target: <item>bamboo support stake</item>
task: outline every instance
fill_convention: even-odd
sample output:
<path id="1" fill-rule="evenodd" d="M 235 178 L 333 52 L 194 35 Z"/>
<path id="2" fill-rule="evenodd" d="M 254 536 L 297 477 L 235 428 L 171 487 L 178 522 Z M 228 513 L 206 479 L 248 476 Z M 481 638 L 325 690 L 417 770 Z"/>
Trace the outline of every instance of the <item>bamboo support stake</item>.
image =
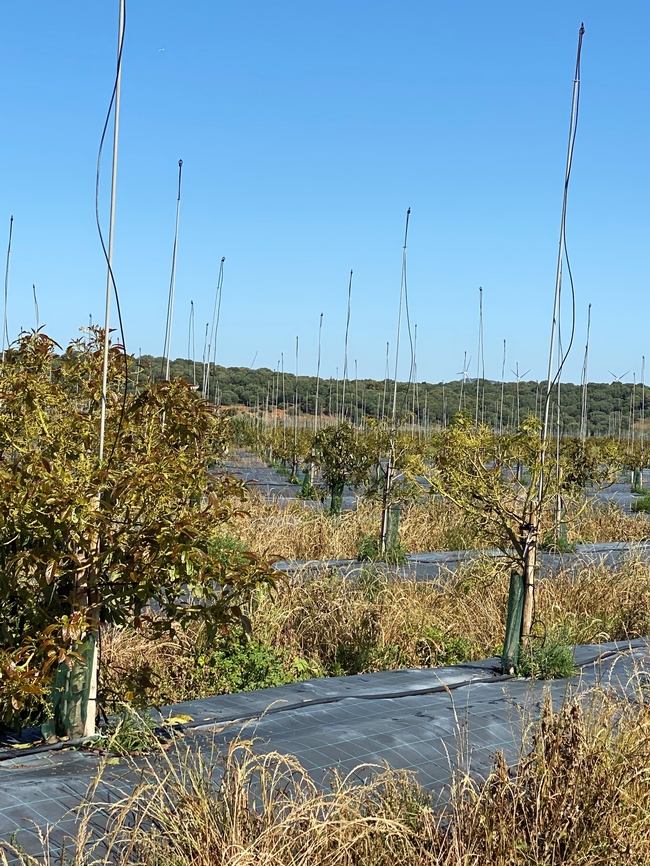
<path id="1" fill-rule="evenodd" d="M 525 576 L 524 614 L 522 624 L 522 640 L 527 641 L 532 628 L 534 605 L 534 561 L 536 554 L 537 536 L 541 506 L 544 494 L 546 449 L 548 436 L 550 400 L 553 387 L 560 375 L 563 361 L 559 364 L 557 372 L 553 374 L 553 365 L 557 330 L 561 304 L 562 271 L 566 248 L 566 219 L 569 185 L 577 126 L 579 106 L 581 50 L 585 30 L 582 24 L 579 31 L 573 90 L 564 184 L 562 211 L 559 238 L 554 300 L 546 391 L 540 442 L 540 465 L 537 501 L 531 515 L 531 544 L 536 548 L 531 557 L 532 562 L 530 574 Z"/>

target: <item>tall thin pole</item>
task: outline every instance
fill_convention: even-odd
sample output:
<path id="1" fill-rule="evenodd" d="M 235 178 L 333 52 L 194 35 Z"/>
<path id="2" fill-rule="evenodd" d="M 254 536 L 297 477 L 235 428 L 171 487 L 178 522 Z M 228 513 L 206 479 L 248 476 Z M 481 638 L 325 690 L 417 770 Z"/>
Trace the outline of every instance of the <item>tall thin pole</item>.
<path id="1" fill-rule="evenodd" d="M 548 433 L 549 408 L 551 391 L 554 383 L 553 368 L 553 361 L 555 349 L 555 343 L 561 298 L 563 260 L 565 255 L 566 237 L 566 217 L 570 176 L 577 128 L 580 87 L 580 72 L 581 50 L 584 31 L 584 25 L 580 27 L 573 89 L 571 115 L 565 174 L 557 264 L 553 313 L 550 344 L 546 394 L 544 410 L 544 418 L 541 434 L 542 448 L 541 458 L 543 467 L 544 457 L 544 447 Z M 543 476 L 543 471 L 540 475 L 540 496 L 542 490 Z"/>
<path id="2" fill-rule="evenodd" d="M 476 390 L 475 425 L 478 426 L 479 405 L 481 362 L 483 355 L 483 288 L 479 286 L 479 327 L 478 340 L 477 363 Z"/>
<path id="3" fill-rule="evenodd" d="M 540 441 L 540 468 L 537 501 L 532 503 L 531 511 L 528 522 L 529 528 L 525 544 L 524 561 L 524 597 L 521 633 L 523 640 L 528 641 L 533 620 L 535 570 L 537 546 L 537 534 L 544 490 L 546 444 L 548 435 L 550 399 L 553 386 L 560 375 L 563 359 L 559 361 L 557 373 L 553 375 L 553 366 L 556 336 L 561 306 L 562 268 L 566 250 L 566 218 L 569 186 L 579 110 L 581 50 L 584 33 L 584 25 L 580 26 L 573 88 L 571 114 L 564 182 L 563 197 L 556 275 L 554 300 L 545 401 Z"/>
<path id="4" fill-rule="evenodd" d="M 183 161 L 181 158 L 178 163 L 178 184 L 175 229 L 168 301 L 167 319 L 165 339 L 165 379 L 169 381 L 170 375 L 170 362 L 175 288 L 177 253 L 180 215 L 182 171 Z"/>
<path id="5" fill-rule="evenodd" d="M 315 395 L 314 418 L 314 436 L 316 435 L 318 427 L 319 395 L 320 376 L 321 358 L 321 343 L 322 333 L 323 313 L 321 312 L 319 321 L 318 342 L 317 370 Z"/>
<path id="6" fill-rule="evenodd" d="M 5 349 L 9 342 L 8 333 L 8 292 L 9 282 L 10 260 L 14 218 L 12 214 L 10 218 L 9 234 L 6 261 L 4 288 L 4 310 L 3 323 L 2 346 L 2 359 L 3 365 L 5 360 Z"/>
<path id="7" fill-rule="evenodd" d="M 219 389 L 218 375 L 217 368 L 218 340 L 220 320 L 220 314 L 222 302 L 223 285 L 224 277 L 224 269 L 225 257 L 222 257 L 220 265 L 219 285 L 218 296 L 218 303 L 214 334 L 214 345 L 212 355 L 212 366 L 215 372 L 216 386 L 215 390 Z M 215 406 L 216 404 L 216 394 L 215 396 Z M 219 397 L 219 405 L 220 403 L 220 395 Z"/>
<path id="8" fill-rule="evenodd" d="M 397 383 L 400 339 L 402 310 L 406 288 L 407 269 L 407 242 L 409 222 L 411 208 L 407 208 L 402 263 L 402 269 L 399 304 L 398 321 L 395 357 L 395 369 L 392 412 L 392 423 L 395 427 L 396 419 L 397 397 Z"/>
<path id="9" fill-rule="evenodd" d="M 344 348 L 344 362 L 343 373 L 342 396 L 342 402 L 341 421 L 343 421 L 345 417 L 345 400 L 346 384 L 348 376 L 348 343 L 351 308 L 351 298 L 353 271 L 350 270 L 348 291 L 347 314 L 345 335 Z"/>
<path id="10" fill-rule="evenodd" d="M 506 341 L 504 338 L 503 345 L 503 354 L 502 367 L 501 388 L 500 412 L 499 429 L 499 433 L 502 434 L 503 432 L 503 417 L 504 395 L 505 374 L 506 356 Z"/>
<path id="11" fill-rule="evenodd" d="M 413 345 L 411 339 L 407 291 L 407 245 L 409 221 L 411 211 L 409 207 L 406 214 L 400 290 L 398 321 L 396 341 L 392 416 L 392 428 L 390 436 L 390 445 L 388 458 L 385 470 L 382 501 L 380 543 L 381 552 L 386 552 L 388 529 L 388 521 L 390 493 L 393 477 L 395 462 L 395 452 L 397 433 L 397 385 L 402 309 L 404 303 L 406 307 L 407 320 L 411 349 L 411 380 L 413 369 Z"/>
<path id="12" fill-rule="evenodd" d="M 39 316 L 39 309 L 38 304 L 35 283 L 32 287 L 33 289 L 33 294 L 35 310 L 36 330 L 38 330 L 40 325 Z"/>
<path id="13" fill-rule="evenodd" d="M 188 338 L 188 360 L 192 360 L 193 382 L 193 386 L 196 387 L 196 368 L 195 345 L 195 321 L 193 300 L 190 300 L 190 307 L 189 329 Z"/>
<path id="14" fill-rule="evenodd" d="M 124 41 L 125 19 L 125 0 L 120 0 L 119 11 L 117 67 L 115 90 L 111 187 L 109 218 L 109 232 L 107 260 L 107 278 L 105 308 L 102 383 L 100 415 L 99 450 L 99 461 L 103 461 L 104 451 L 106 415 L 108 368 L 109 352 L 111 295 L 114 285 L 114 280 L 112 264 L 113 260 L 114 228 L 117 181 L 121 86 L 122 54 Z"/>
<path id="15" fill-rule="evenodd" d="M 464 355 L 462 377 L 461 386 L 459 400 L 459 413 L 464 408 L 463 403 L 464 387 L 467 375 L 467 353 L 465 350 Z"/>
<path id="16" fill-rule="evenodd" d="M 414 338 L 412 359 L 411 380 L 413 388 L 412 397 L 412 417 L 413 421 L 412 434 L 415 435 L 416 404 L 417 388 L 417 323 L 414 324 Z"/>
<path id="17" fill-rule="evenodd" d="M 283 445 L 286 450 L 286 437 L 287 419 L 286 404 L 285 381 L 284 358 L 283 352 L 281 352 L 281 371 L 283 414 Z"/>
<path id="18" fill-rule="evenodd" d="M 294 405 L 294 426 L 293 459 L 293 463 L 297 464 L 297 448 L 298 426 L 298 409 L 299 405 L 298 382 L 299 358 L 299 337 L 296 335 L 295 358 L 295 382 Z"/>
<path id="19" fill-rule="evenodd" d="M 206 355 L 207 351 L 208 339 L 209 327 L 210 323 L 206 322 L 204 338 L 204 343 L 202 357 L 202 373 L 203 371 L 202 380 L 203 382 L 202 395 L 204 399 L 206 398 L 205 389 L 205 376 L 207 356 Z"/>
<path id="20" fill-rule="evenodd" d="M 335 403 L 335 414 L 338 420 L 339 414 L 339 386 L 338 365 L 336 368 L 336 380 Z"/>
<path id="21" fill-rule="evenodd" d="M 220 312 L 224 270 L 225 257 L 222 257 L 220 263 L 217 282 L 210 335 L 207 351 L 207 368 L 204 368 L 203 391 L 204 398 L 209 399 L 210 385 L 210 367 L 213 354 L 215 365 L 217 352 L 216 345 L 220 316 Z"/>
<path id="22" fill-rule="evenodd" d="M 354 414 L 355 422 L 355 426 L 358 430 L 359 422 L 359 416 L 358 411 L 359 407 L 358 396 L 358 371 L 357 358 L 354 362 L 355 366 L 355 410 Z"/>
<path id="23" fill-rule="evenodd" d="M 644 445 L 644 433 L 645 411 L 645 356 L 642 356 L 641 379 L 642 396 L 641 407 L 641 436 L 642 448 Z"/>
<path id="24" fill-rule="evenodd" d="M 386 344 L 386 355 L 385 372 L 383 392 L 382 398 L 381 419 L 382 423 L 384 421 L 385 415 L 386 402 L 387 386 L 389 374 L 389 341 Z"/>
<path id="25" fill-rule="evenodd" d="M 588 307 L 588 313 L 587 332 L 582 374 L 581 415 L 580 437 L 584 443 L 587 435 L 587 404 L 588 371 L 589 346 L 591 311 L 591 302 Z"/>
<path id="26" fill-rule="evenodd" d="M 516 403 L 517 407 L 516 422 L 517 430 L 520 426 L 520 383 L 519 366 L 517 361 L 516 366 Z"/>

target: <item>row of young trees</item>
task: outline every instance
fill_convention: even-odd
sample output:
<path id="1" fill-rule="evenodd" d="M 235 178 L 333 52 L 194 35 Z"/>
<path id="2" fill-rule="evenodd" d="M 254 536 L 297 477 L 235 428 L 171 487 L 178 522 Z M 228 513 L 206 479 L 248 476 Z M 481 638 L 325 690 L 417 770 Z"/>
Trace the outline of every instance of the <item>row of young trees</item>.
<path id="1" fill-rule="evenodd" d="M 457 413 L 447 428 L 423 433 L 372 421 L 359 428 L 348 422 L 328 424 L 320 428 L 261 424 L 244 414 L 232 416 L 233 433 L 238 444 L 251 448 L 269 462 L 277 461 L 287 468 L 293 481 L 313 482 L 316 469 L 323 483 L 322 492 L 330 495 L 330 512 L 340 512 L 340 491 L 346 486 L 357 489 L 368 499 L 382 496 L 384 471 L 392 449 L 393 477 L 390 496 L 396 501 L 404 501 L 438 489 L 441 474 L 454 454 L 465 471 L 463 484 L 473 488 L 473 479 L 478 483 L 487 472 L 501 481 L 503 494 L 524 479 L 530 484 L 534 449 L 540 450 L 539 421 L 533 416 L 526 416 L 516 432 L 497 434 L 486 424 L 476 425 L 468 413 Z M 575 499 L 584 495 L 587 489 L 611 483 L 625 470 L 632 470 L 639 485 L 639 474 L 650 460 L 650 448 L 641 440 L 631 443 L 610 436 L 584 441 L 577 437 L 561 437 L 545 454 L 546 474 L 561 494 Z M 444 495 L 451 499 L 451 487 Z M 461 475 L 457 475 L 457 484 L 461 484 Z"/>
<path id="2" fill-rule="evenodd" d="M 559 548 L 568 518 L 565 504 L 572 502 L 572 519 L 578 516 L 596 490 L 616 480 L 624 468 L 635 470 L 635 483 L 640 487 L 639 474 L 646 464 L 647 452 L 643 442 L 625 443 L 615 437 L 595 438 L 565 437 L 542 442 L 539 419 L 528 415 L 515 433 L 497 434 L 487 424 L 478 424 L 467 414 L 457 413 L 450 426 L 425 435 L 380 424 L 369 424 L 362 430 L 345 423 L 287 436 L 280 426 L 263 427 L 243 415 L 236 421 L 240 441 L 258 449 L 267 459 L 276 459 L 291 465 L 294 474 L 301 464 L 312 480 L 315 465 L 330 496 L 330 510 L 334 515 L 340 511 L 343 485 L 359 488 L 364 496 L 382 501 L 381 522 L 377 528 L 379 550 L 386 550 L 388 518 L 392 505 L 434 494 L 456 504 L 473 528 L 475 537 L 501 549 L 513 562 L 510 639 L 506 641 L 503 666 L 510 670 L 516 662 L 520 642 L 526 643 L 534 626 L 534 592 L 537 549 L 541 538 L 553 538 Z"/>

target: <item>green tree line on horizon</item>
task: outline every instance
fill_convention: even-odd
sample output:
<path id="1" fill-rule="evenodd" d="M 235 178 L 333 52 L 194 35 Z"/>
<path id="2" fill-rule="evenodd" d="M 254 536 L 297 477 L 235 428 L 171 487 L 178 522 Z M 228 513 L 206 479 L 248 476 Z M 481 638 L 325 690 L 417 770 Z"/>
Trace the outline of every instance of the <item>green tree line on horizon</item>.
<path id="1" fill-rule="evenodd" d="M 209 398 L 224 407 L 245 407 L 250 410 L 279 409 L 293 414 L 297 392 L 298 412 L 314 416 L 316 396 L 316 376 L 296 376 L 267 368 L 228 367 L 211 365 Z M 443 427 L 461 410 L 475 418 L 477 410 L 477 379 L 431 383 L 397 382 L 397 414 L 402 421 Z M 645 432 L 645 390 L 642 386 L 619 382 L 607 383 L 589 382 L 587 392 L 587 434 L 594 436 L 629 436 L 632 429 L 639 435 Z M 355 423 L 365 417 L 378 419 L 391 417 L 394 380 L 352 379 L 346 382 L 343 408 L 343 380 L 330 377 L 320 379 L 318 403 L 319 414 L 335 417 L 345 416 Z M 503 383 L 481 378 L 478 383 L 478 419 L 496 429 L 512 429 L 528 414 L 541 414 L 546 383 L 533 380 Z M 570 436 L 579 433 L 582 411 L 582 387 L 571 383 L 561 383 L 561 430 Z M 202 387 L 203 363 L 177 358 L 170 363 L 170 374 Z M 142 376 L 153 381 L 164 379 L 164 358 L 149 355 L 141 355 Z M 557 423 L 557 403 L 555 395 L 551 409 L 553 424 Z"/>

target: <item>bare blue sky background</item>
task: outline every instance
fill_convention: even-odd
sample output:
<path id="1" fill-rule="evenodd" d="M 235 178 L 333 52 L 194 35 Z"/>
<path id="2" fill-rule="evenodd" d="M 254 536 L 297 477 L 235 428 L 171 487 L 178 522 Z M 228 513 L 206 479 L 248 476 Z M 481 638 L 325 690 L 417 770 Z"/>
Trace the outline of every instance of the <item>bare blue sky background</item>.
<path id="1" fill-rule="evenodd" d="M 412 320 L 418 324 L 418 373 L 428 381 L 453 378 L 461 369 L 464 350 L 476 360 L 478 286 L 484 286 L 486 375 L 499 379 L 503 338 L 508 340 L 508 366 L 545 374 L 576 40 L 581 19 L 585 21 L 582 104 L 569 207 L 568 237 L 578 302 L 577 339 L 566 377 L 579 382 L 588 302 L 593 304 L 591 380 L 611 380 L 607 371 L 641 370 L 641 355 L 650 354 L 649 160 L 650 5 L 639 2 L 482 2 L 467 0 L 242 0 L 234 2 L 128 0 L 115 258 L 129 350 L 161 354 L 173 236 L 177 160 L 185 160 L 173 356 L 186 356 L 190 298 L 195 302 L 197 353 L 200 357 L 221 255 L 226 263 L 218 363 L 275 367 L 282 351 L 291 370 L 296 334 L 301 340 L 300 371 L 315 373 L 318 317 L 324 311 L 323 375 L 342 369 L 348 272 L 355 269 L 349 356 L 363 376 L 383 377 L 386 340 L 394 344 L 405 211 L 410 205 L 409 280 Z M 35 323 L 31 287 L 36 282 L 42 323 L 59 342 L 75 336 L 78 326 L 103 318 L 104 266 L 94 224 L 94 176 L 97 147 L 114 75 L 117 1 L 57 3 L 25 0 L 4 6 L 0 46 L 0 245 L 4 247 L 10 213 L 15 215 L 9 310 L 10 334 Z M 107 213 L 110 158 L 106 152 L 102 212 Z M 405 351 L 399 374 L 407 377 L 409 361 Z"/>

